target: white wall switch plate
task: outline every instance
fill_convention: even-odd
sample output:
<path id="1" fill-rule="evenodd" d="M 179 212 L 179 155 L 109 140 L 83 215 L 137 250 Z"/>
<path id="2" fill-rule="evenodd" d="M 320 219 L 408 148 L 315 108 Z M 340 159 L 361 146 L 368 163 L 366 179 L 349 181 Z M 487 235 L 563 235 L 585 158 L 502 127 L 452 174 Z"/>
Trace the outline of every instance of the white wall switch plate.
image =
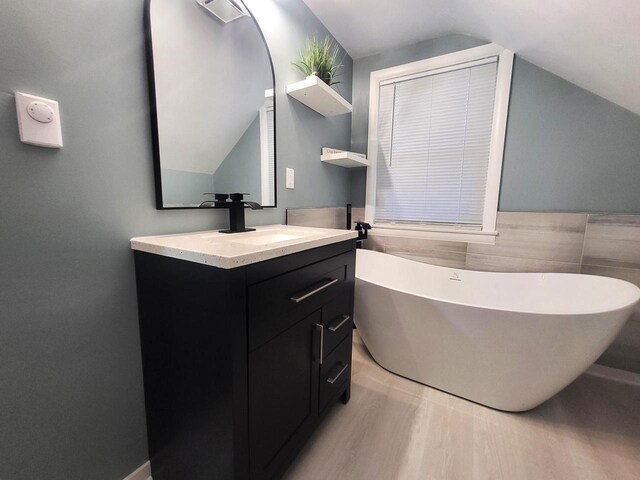
<path id="1" fill-rule="evenodd" d="M 18 92 L 15 93 L 18 124 L 19 128 L 20 140 L 25 143 L 37 146 L 52 148 L 61 148 L 63 144 L 61 132 L 61 123 L 59 111 L 59 106 L 57 101 Z"/>
<path id="2" fill-rule="evenodd" d="M 286 188 L 289 189 L 294 189 L 295 180 L 295 176 L 294 169 L 288 168 L 286 168 Z"/>

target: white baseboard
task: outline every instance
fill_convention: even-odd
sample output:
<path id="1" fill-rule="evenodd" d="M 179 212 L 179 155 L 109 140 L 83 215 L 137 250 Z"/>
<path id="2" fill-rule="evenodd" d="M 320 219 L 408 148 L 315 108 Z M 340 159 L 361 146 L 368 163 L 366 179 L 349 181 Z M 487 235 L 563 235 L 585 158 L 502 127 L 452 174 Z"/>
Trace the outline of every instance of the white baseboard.
<path id="1" fill-rule="evenodd" d="M 588 374 L 613 380 L 637 386 L 640 386 L 640 374 L 633 372 L 619 369 L 598 364 L 593 364 L 587 371 Z"/>
<path id="2" fill-rule="evenodd" d="M 124 479 L 122 480 L 152 480 L 150 462 L 148 461 L 142 465 Z"/>

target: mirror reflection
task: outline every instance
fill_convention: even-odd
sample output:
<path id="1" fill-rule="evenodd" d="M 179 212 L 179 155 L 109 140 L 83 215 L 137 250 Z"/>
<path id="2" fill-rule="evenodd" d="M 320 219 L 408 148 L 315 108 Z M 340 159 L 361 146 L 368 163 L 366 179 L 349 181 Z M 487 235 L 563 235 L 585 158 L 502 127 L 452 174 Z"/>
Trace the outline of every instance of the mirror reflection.
<path id="1" fill-rule="evenodd" d="M 213 197 L 204 194 L 214 192 L 223 193 L 244 192 L 251 194 L 246 199 L 268 206 L 275 206 L 275 139 L 274 132 L 275 108 L 273 95 L 274 77 L 270 56 L 256 22 L 241 2 L 233 0 L 149 0 L 148 25 L 152 74 L 152 89 L 156 95 L 151 107 L 155 113 L 157 130 L 155 159 L 158 208 L 183 208 L 196 207 Z"/>

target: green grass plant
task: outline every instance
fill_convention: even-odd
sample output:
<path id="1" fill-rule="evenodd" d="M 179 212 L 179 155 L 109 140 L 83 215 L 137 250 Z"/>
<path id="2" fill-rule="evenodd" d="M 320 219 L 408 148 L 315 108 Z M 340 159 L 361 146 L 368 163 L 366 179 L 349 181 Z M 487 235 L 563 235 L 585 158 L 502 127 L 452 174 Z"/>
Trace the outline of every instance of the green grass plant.
<path id="1" fill-rule="evenodd" d="M 338 60 L 340 49 L 339 45 L 331 38 L 325 36 L 324 40 L 319 40 L 315 36 L 307 40 L 305 47 L 296 61 L 291 64 L 307 76 L 314 75 L 318 77 L 328 85 L 330 86 L 341 82 L 335 80 L 339 70 L 342 66 Z"/>

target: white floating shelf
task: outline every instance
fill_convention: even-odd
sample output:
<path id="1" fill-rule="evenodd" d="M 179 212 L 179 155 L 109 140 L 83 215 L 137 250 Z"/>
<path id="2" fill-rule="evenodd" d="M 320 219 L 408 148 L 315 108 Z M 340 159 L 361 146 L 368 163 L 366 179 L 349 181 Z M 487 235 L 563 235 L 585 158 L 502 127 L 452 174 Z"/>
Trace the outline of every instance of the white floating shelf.
<path id="1" fill-rule="evenodd" d="M 308 76 L 305 80 L 292 84 L 288 85 L 286 90 L 289 95 L 325 117 L 329 117 L 353 112 L 352 111 L 352 105 L 348 102 L 334 90 L 316 76 Z"/>
<path id="2" fill-rule="evenodd" d="M 333 149 L 323 148 L 322 150 L 321 161 L 331 164 L 347 168 L 366 167 L 370 165 L 370 164 L 365 155 L 352 152 Z"/>

